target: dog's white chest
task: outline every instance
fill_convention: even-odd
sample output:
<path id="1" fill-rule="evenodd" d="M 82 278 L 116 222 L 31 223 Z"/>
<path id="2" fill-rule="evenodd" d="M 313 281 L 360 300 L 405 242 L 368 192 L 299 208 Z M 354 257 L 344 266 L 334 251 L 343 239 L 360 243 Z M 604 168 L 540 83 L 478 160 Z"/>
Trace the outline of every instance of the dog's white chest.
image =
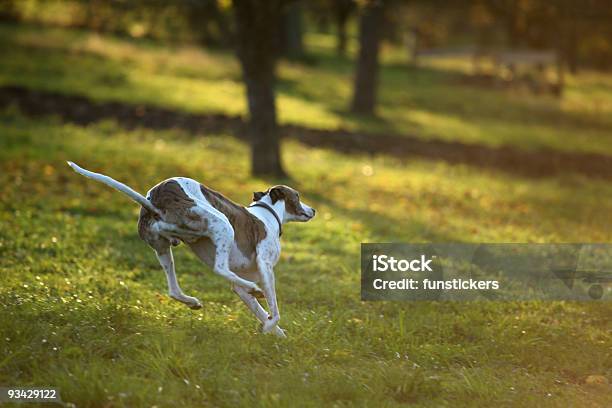
<path id="1" fill-rule="evenodd" d="M 264 262 L 271 266 L 275 266 L 279 259 L 281 250 L 280 240 L 273 237 L 269 237 L 259 243 L 257 247 L 257 252 L 260 259 Z"/>

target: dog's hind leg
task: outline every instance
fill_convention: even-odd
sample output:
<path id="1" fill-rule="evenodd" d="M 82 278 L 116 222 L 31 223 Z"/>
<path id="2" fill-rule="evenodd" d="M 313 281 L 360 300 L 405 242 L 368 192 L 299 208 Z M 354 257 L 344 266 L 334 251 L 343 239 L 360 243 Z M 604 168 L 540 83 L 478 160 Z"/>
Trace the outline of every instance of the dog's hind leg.
<path id="1" fill-rule="evenodd" d="M 229 224 L 223 233 L 209 233 L 208 236 L 215 247 L 215 256 L 213 270 L 215 273 L 230 281 L 234 284 L 239 285 L 251 291 L 261 292 L 261 290 L 256 283 L 242 278 L 230 270 L 229 265 L 229 259 L 234 237 L 233 231 Z"/>
<path id="2" fill-rule="evenodd" d="M 265 309 L 261 305 L 255 297 L 249 293 L 242 287 L 237 285 L 233 285 L 234 292 L 238 295 L 251 311 L 259 320 L 262 324 L 266 324 L 269 320 L 269 315 Z M 277 325 L 274 329 L 274 334 L 280 337 L 286 337 L 285 331 Z"/>
<path id="3" fill-rule="evenodd" d="M 166 274 L 170 297 L 185 304 L 192 309 L 199 309 L 203 306 L 197 298 L 185 295 L 182 291 L 177 280 L 172 251 L 169 245 L 167 248 L 160 249 L 156 249 L 156 254 L 159 261 Z"/>

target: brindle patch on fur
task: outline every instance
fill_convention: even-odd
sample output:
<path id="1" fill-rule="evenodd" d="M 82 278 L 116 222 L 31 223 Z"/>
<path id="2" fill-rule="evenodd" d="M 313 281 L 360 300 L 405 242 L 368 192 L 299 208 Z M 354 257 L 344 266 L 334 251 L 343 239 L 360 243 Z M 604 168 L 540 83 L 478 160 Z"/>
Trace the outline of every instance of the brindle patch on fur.
<path id="1" fill-rule="evenodd" d="M 272 202 L 275 203 L 279 200 L 285 200 L 285 208 L 288 213 L 295 215 L 299 215 L 303 213 L 303 209 L 302 209 L 297 191 L 288 186 L 283 185 L 279 185 L 272 187 L 269 191 Z"/>
<path id="2" fill-rule="evenodd" d="M 155 207 L 163 211 L 169 211 L 189 209 L 195 205 L 195 203 L 185 192 L 181 187 L 179 183 L 174 180 L 168 180 L 159 184 L 151 190 L 149 199 Z"/>
<path id="3" fill-rule="evenodd" d="M 196 205 L 193 199 L 188 196 L 182 188 L 179 183 L 173 180 L 168 180 L 159 184 L 151 190 L 149 199 L 154 206 L 162 211 L 164 221 L 186 228 L 195 229 L 207 228 L 207 222 L 190 210 Z"/>
<path id="4" fill-rule="evenodd" d="M 167 180 L 157 185 L 151 190 L 148 198 L 154 206 L 160 210 L 164 221 L 179 226 L 183 228 L 201 230 L 207 228 L 207 220 L 201 218 L 190 209 L 195 206 L 195 202 L 188 196 L 177 182 L 173 180 Z M 152 230 L 152 225 L 158 220 L 157 215 L 152 213 L 144 208 L 141 209 L 138 225 L 139 236 L 152 247 L 157 250 L 165 249 L 170 245 L 169 241 Z"/>
<path id="5" fill-rule="evenodd" d="M 155 215 L 151 212 L 143 207 L 141 207 L 138 222 L 138 233 L 141 239 L 158 252 L 163 253 L 169 248 L 170 244 L 168 240 L 156 233 L 152 232 L 151 226 L 156 220 Z"/>
<path id="6" fill-rule="evenodd" d="M 256 253 L 257 244 L 266 237 L 266 231 L 263 222 L 247 211 L 246 208 L 235 203 L 220 193 L 204 186 L 205 185 L 199 185 L 204 196 L 213 207 L 225 215 L 228 219 L 234 230 L 234 239 L 238 248 L 247 258 L 251 259 Z"/>

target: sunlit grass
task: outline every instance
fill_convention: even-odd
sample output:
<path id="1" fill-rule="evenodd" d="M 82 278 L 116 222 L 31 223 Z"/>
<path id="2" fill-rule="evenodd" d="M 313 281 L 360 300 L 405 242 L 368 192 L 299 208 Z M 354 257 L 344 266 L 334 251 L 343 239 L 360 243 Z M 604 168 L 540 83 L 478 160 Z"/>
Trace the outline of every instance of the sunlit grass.
<path id="1" fill-rule="evenodd" d="M 282 62 L 279 67 L 278 106 L 280 122 L 325 129 L 345 128 L 356 131 L 407 134 L 411 136 L 496 146 L 507 144 L 529 149 L 548 148 L 566 151 L 612 153 L 612 80 L 610 76 L 588 72 L 573 77 L 568 75 L 566 94 L 561 100 L 545 95 L 535 96 L 524 91 L 506 91 L 481 88 L 461 84 L 460 75 L 470 70 L 470 62 L 462 58 L 424 59 L 419 68 L 413 67 L 399 57 L 403 51 L 385 47 L 382 58 L 386 63 L 381 70 L 378 118 L 364 118 L 348 113 L 352 90 L 353 63 L 350 59 L 334 57 L 333 38 L 330 34 L 308 33 L 307 44 L 315 60 L 313 64 Z M 16 84 L 37 89 L 84 95 L 97 100 L 114 100 L 137 104 L 150 104 L 191 112 L 246 115 L 246 104 L 239 66 L 231 51 L 210 51 L 191 46 L 166 46 L 147 40 L 135 41 L 78 31 L 1 25 L 0 30 L 5 58 L 0 65 L 0 85 Z"/>
<path id="2" fill-rule="evenodd" d="M 137 207 L 119 193 L 75 174 L 64 164 L 66 159 L 111 175 L 142 192 L 166 177 L 181 175 L 195 178 L 245 204 L 252 193 L 273 182 L 248 177 L 248 147 L 227 136 L 193 137 L 180 132 L 126 131 L 109 121 L 84 128 L 47 119 L 29 120 L 11 110 L 0 115 L 0 310 L 0 384 L 58 386 L 65 401 L 81 406 L 327 406 L 336 405 L 397 406 L 408 403 L 420 406 L 502 405 L 523 406 L 610 406 L 609 388 L 584 384 L 588 375 L 609 375 L 609 304 L 596 303 L 536 302 L 522 303 L 359 302 L 359 243 L 368 241 L 447 242 L 606 242 L 612 239 L 608 214 L 612 211 L 611 185 L 578 177 L 531 180 L 475 168 L 418 160 L 402 163 L 385 157 L 349 156 L 286 142 L 284 156 L 304 200 L 319 210 L 311 223 L 285 227 L 282 258 L 276 270 L 282 317 L 289 339 L 281 340 L 260 334 L 258 324 L 221 278 L 214 275 L 181 246 L 175 250 L 179 279 L 184 290 L 204 301 L 204 309 L 194 312 L 166 297 L 165 278 L 151 250 L 136 236 Z"/>

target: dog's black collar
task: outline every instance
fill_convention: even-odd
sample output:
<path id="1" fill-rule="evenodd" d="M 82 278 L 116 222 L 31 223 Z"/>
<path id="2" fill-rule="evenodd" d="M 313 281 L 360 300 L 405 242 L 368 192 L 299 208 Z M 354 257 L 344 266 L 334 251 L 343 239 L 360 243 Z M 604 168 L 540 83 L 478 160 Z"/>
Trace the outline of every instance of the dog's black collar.
<path id="1" fill-rule="evenodd" d="M 279 238 L 282 234 L 282 223 L 279 217 L 271 206 L 263 202 L 258 201 L 250 205 L 249 204 L 249 208 L 254 207 L 260 207 L 265 209 L 269 211 L 273 215 L 277 222 L 279 227 Z"/>

